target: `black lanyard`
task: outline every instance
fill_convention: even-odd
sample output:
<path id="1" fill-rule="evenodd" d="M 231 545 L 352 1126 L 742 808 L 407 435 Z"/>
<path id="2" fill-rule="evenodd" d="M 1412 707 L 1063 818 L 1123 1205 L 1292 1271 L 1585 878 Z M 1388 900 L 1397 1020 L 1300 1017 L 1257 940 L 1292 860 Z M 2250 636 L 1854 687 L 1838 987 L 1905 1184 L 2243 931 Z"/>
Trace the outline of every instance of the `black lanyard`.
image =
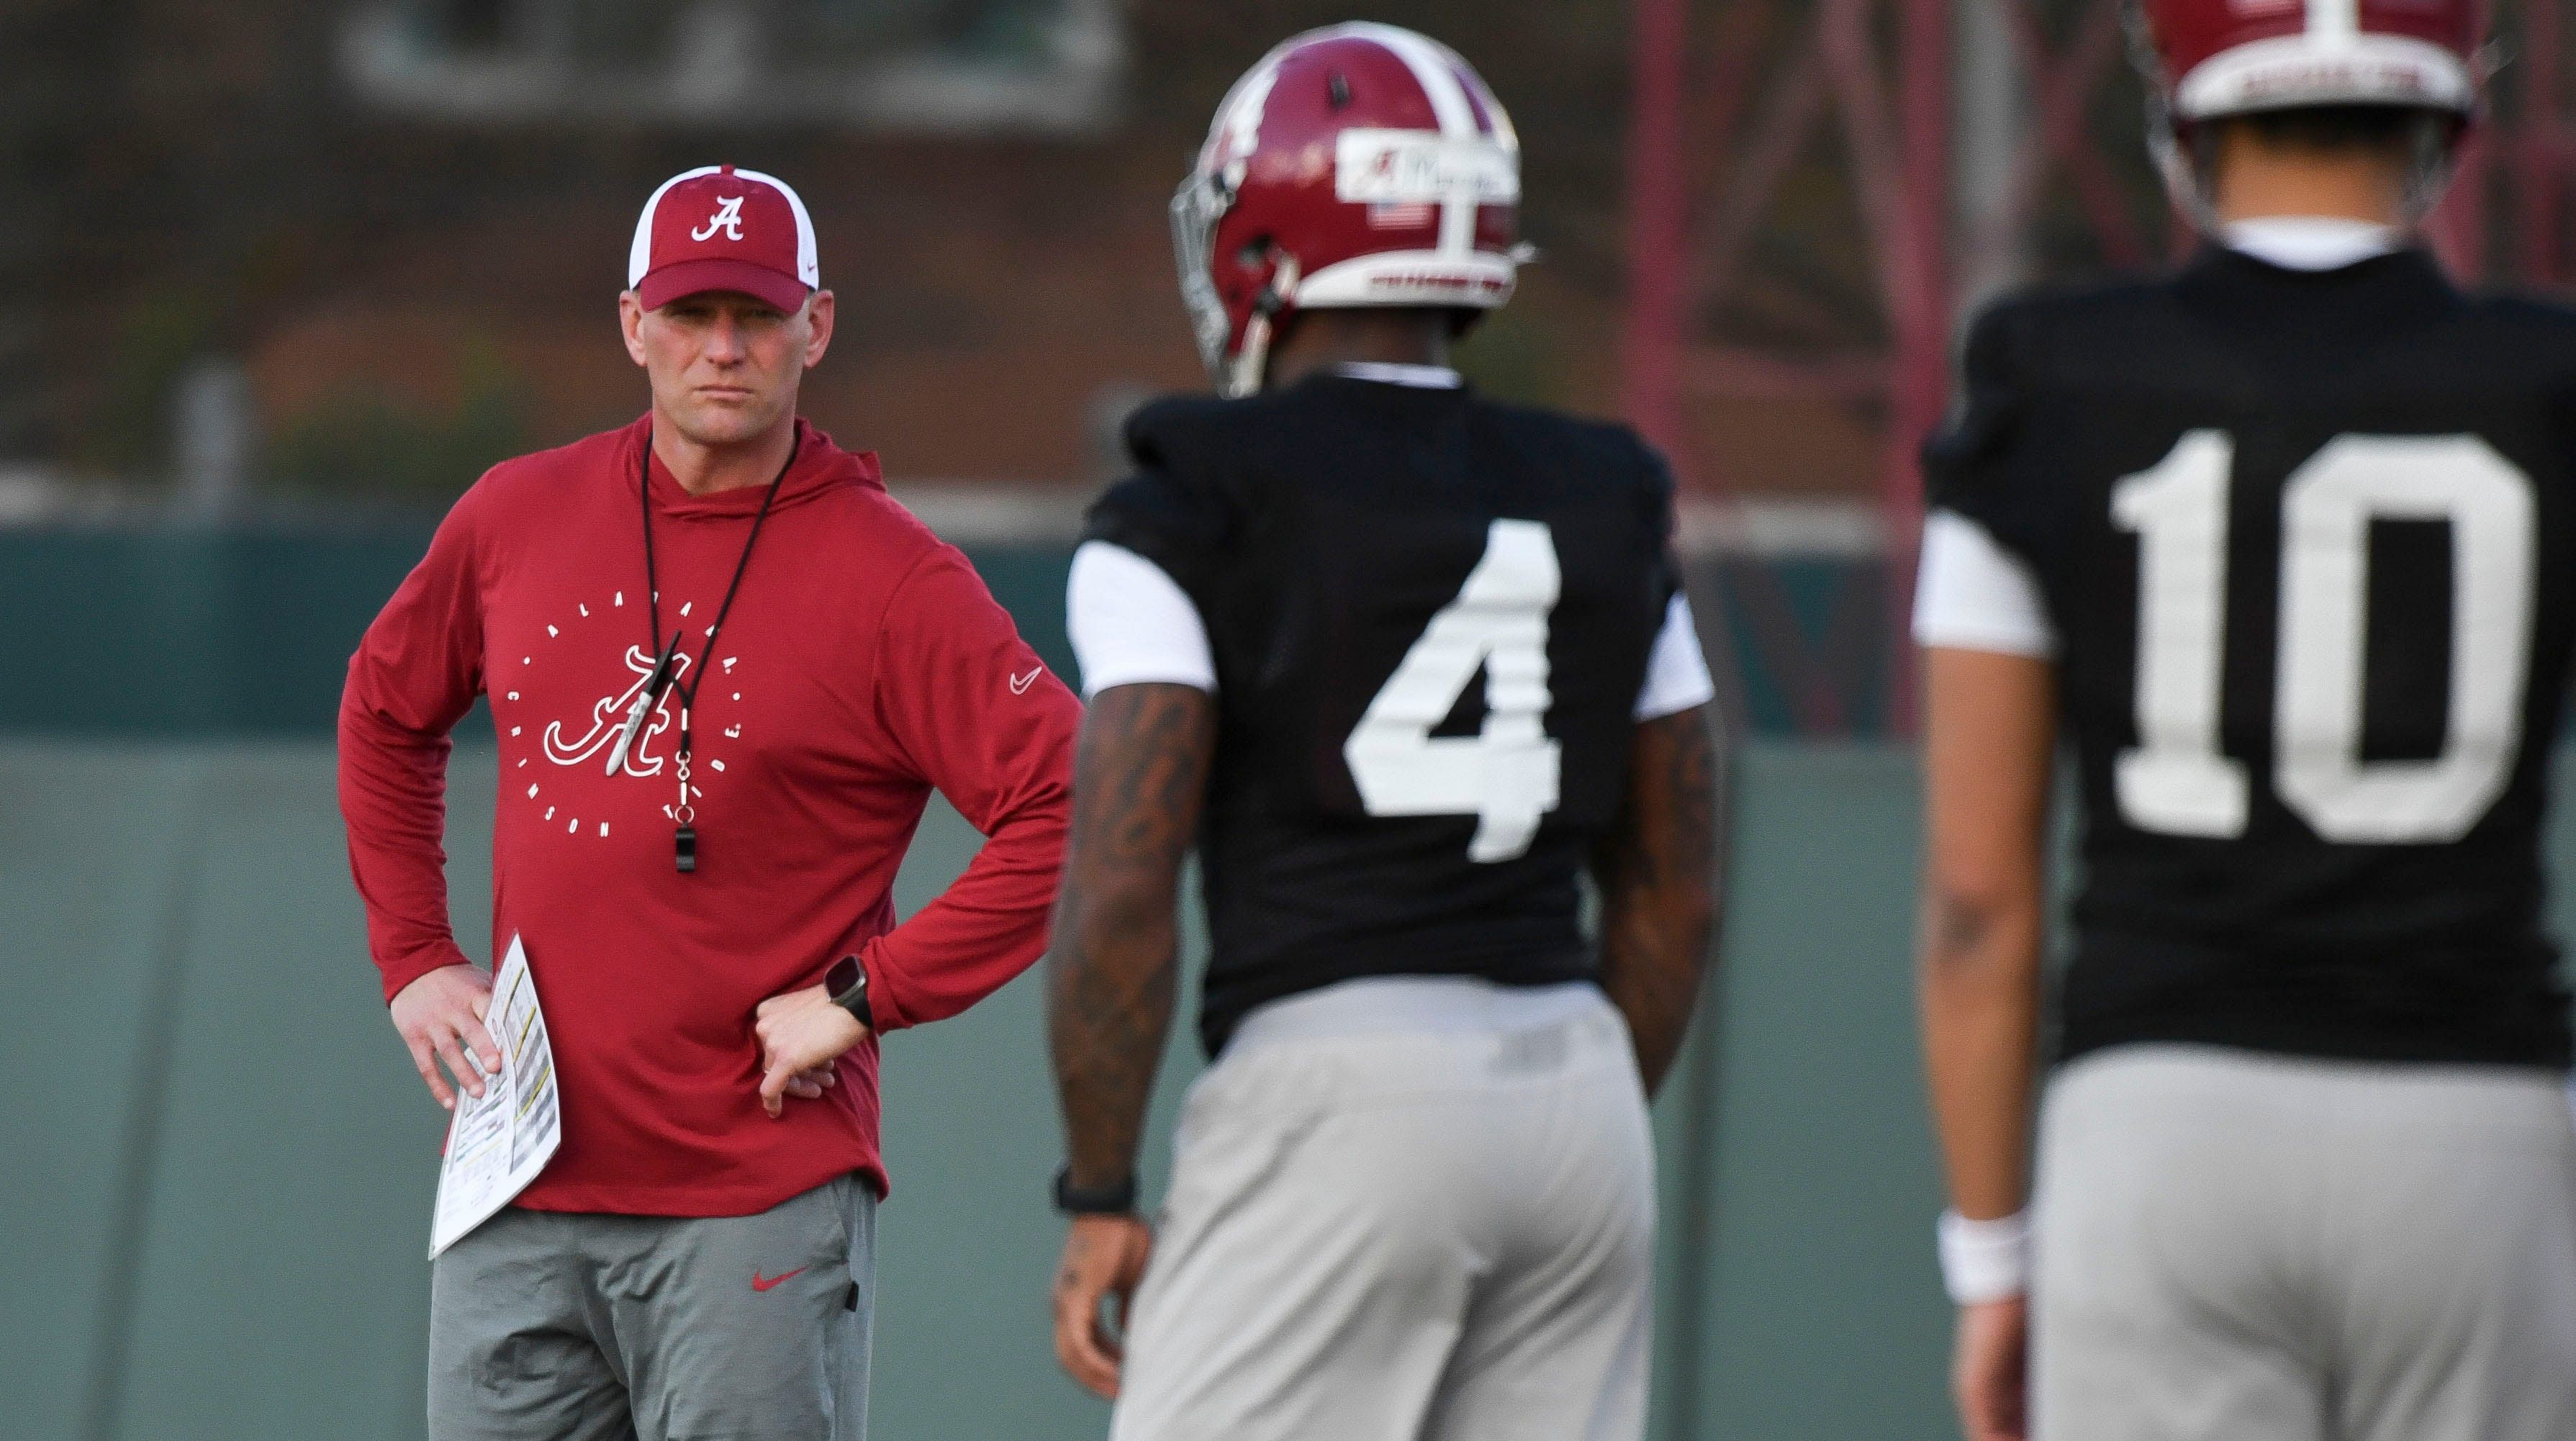
<path id="1" fill-rule="evenodd" d="M 651 442 L 648 435 L 638 470 L 647 579 L 647 612 L 654 666 L 611 762 L 611 772 L 629 756 L 647 718 L 655 710 L 666 690 L 676 690 L 681 706 L 680 734 L 675 763 L 680 796 L 674 809 L 676 869 L 685 874 L 696 871 L 697 849 L 691 786 L 692 713 L 723 626 L 736 597 L 765 519 L 801 447 L 801 433 L 764 495 L 732 577 L 689 679 L 681 681 L 679 659 L 686 628 L 676 625 L 666 644 L 659 627 L 658 586 L 650 489 Z"/>

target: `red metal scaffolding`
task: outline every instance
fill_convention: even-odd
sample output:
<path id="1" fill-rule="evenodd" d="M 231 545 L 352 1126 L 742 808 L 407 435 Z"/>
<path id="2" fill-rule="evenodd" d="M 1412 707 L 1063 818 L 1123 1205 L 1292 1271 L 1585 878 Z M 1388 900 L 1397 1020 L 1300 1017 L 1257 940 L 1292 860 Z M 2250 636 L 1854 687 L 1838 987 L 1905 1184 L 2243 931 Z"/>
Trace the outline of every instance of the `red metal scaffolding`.
<path id="1" fill-rule="evenodd" d="M 1627 180 L 1629 289 L 1624 347 L 1624 407 L 1634 423 L 1672 457 L 1688 493 L 1739 501 L 1749 488 L 1699 439 L 1692 412 L 1710 401 L 1803 398 L 1865 408 L 1879 434 L 1875 489 L 1887 539 L 1876 657 L 1889 729 L 1911 730 L 1911 664 L 1903 623 L 1922 502 L 1914 450 L 1945 410 L 1962 283 L 1957 257 L 1990 254 L 2029 235 L 2046 205 L 2073 222 L 2105 268 L 2160 262 L 2188 240 L 2187 231 L 2140 194 L 2139 169 L 2111 159 L 2140 142 L 2134 118 L 2107 125 L 2103 100 L 2124 66 L 2123 0 L 1995 0 L 2027 89 L 2026 120 L 2007 157 L 2002 202 L 1969 227 L 1954 219 L 1953 80 L 1959 58 L 1951 0 L 1633 0 L 1633 109 Z M 2453 189 L 2432 227 L 2437 248 L 2465 277 L 2563 285 L 2571 271 L 2560 203 L 2576 167 L 2576 132 L 2561 107 L 2562 0 L 2522 0 L 2502 16 L 2512 62 L 2496 79 L 2493 109 L 2465 152 Z M 1832 351 L 1729 338 L 1721 318 L 1753 279 L 1758 241 L 1788 181 L 1829 136 L 1840 148 L 1831 169 L 1858 218 L 1878 325 L 1869 341 Z M 1760 664 L 1787 691 L 1794 728 L 1810 732 L 1852 729 L 1854 680 L 1797 621 L 1775 583 L 1757 565 L 1732 567 L 1724 605 Z"/>

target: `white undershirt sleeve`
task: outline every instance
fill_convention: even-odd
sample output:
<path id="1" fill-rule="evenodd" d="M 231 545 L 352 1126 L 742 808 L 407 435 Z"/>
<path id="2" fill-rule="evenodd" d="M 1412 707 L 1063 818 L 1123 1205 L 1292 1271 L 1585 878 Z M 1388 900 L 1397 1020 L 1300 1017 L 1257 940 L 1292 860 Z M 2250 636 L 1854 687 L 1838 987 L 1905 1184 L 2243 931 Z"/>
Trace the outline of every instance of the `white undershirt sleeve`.
<path id="1" fill-rule="evenodd" d="M 1701 646 L 1687 596 L 1677 591 L 1670 601 L 1663 624 L 1650 651 L 1646 677 L 1635 705 L 1634 719 L 1643 722 L 1666 717 L 1713 701 L 1716 689 Z"/>
<path id="2" fill-rule="evenodd" d="M 1204 622 L 1188 596 L 1159 566 L 1132 551 L 1103 541 L 1088 541 L 1075 551 L 1068 582 L 1067 624 L 1087 699 L 1117 685 L 1170 682 L 1213 692 L 1218 686 Z M 1715 690 L 1686 597 L 1676 593 L 1651 650 L 1645 680 L 1635 705 L 1635 719 L 1646 722 L 1713 701 Z"/>
<path id="3" fill-rule="evenodd" d="M 1182 684 L 1213 693 L 1218 688 L 1212 652 L 1201 616 L 1186 593 L 1162 568 L 1138 553 L 1100 540 L 1083 542 L 1074 555 L 1068 582 L 1067 625 L 1087 699 L 1115 686 L 1144 683 Z"/>
<path id="4" fill-rule="evenodd" d="M 2039 584 L 2027 563 L 1998 544 L 1983 526 L 1953 511 L 1933 511 L 1925 521 L 1913 625 L 1914 638 L 1921 646 L 1973 650 L 2045 659 L 2055 656 L 2058 641 Z"/>

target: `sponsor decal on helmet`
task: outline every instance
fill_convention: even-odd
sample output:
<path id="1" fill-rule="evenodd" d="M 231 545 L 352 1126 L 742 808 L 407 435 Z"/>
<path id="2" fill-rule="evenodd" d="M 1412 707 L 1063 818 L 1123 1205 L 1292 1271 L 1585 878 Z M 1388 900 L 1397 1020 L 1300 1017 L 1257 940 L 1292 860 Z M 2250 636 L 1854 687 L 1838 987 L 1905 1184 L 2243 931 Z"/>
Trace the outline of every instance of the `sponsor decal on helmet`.
<path id="1" fill-rule="evenodd" d="M 1368 284 L 1375 290 L 1416 290 L 1494 294 L 1507 293 L 1512 287 L 1511 281 L 1488 274 L 1473 275 L 1450 272 L 1418 271 L 1379 272 L 1368 277 Z"/>
<path id="2" fill-rule="evenodd" d="M 1517 156 L 1492 140 L 1454 138 L 1416 130 L 1350 129 L 1336 136 L 1336 197 L 1343 202 L 1384 205 L 1435 204 L 1456 200 L 1480 204 L 1516 204 L 1520 191 Z"/>
<path id="3" fill-rule="evenodd" d="M 2287 63 L 2245 77 L 2240 96 L 2246 104 L 2259 106 L 2277 101 L 2294 103 L 2307 101 L 2323 93 L 2394 97 L 2434 96 L 2442 89 L 2417 65 L 2350 59 L 2321 59 L 2302 63 Z"/>

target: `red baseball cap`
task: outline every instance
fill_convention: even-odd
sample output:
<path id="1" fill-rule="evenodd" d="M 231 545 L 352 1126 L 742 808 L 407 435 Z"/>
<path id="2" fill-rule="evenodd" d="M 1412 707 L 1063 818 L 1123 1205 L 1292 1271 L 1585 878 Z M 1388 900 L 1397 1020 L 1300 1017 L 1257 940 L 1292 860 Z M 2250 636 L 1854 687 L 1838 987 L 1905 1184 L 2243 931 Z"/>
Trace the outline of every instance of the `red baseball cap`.
<path id="1" fill-rule="evenodd" d="M 730 166 L 712 166 L 689 170 L 663 183 L 647 202 L 637 226 L 630 254 L 628 284 L 648 311 L 689 295 L 717 291 L 744 292 L 791 314 L 801 308 L 810 292 L 820 286 L 815 232 L 805 206 L 790 186 L 771 176 Z"/>

